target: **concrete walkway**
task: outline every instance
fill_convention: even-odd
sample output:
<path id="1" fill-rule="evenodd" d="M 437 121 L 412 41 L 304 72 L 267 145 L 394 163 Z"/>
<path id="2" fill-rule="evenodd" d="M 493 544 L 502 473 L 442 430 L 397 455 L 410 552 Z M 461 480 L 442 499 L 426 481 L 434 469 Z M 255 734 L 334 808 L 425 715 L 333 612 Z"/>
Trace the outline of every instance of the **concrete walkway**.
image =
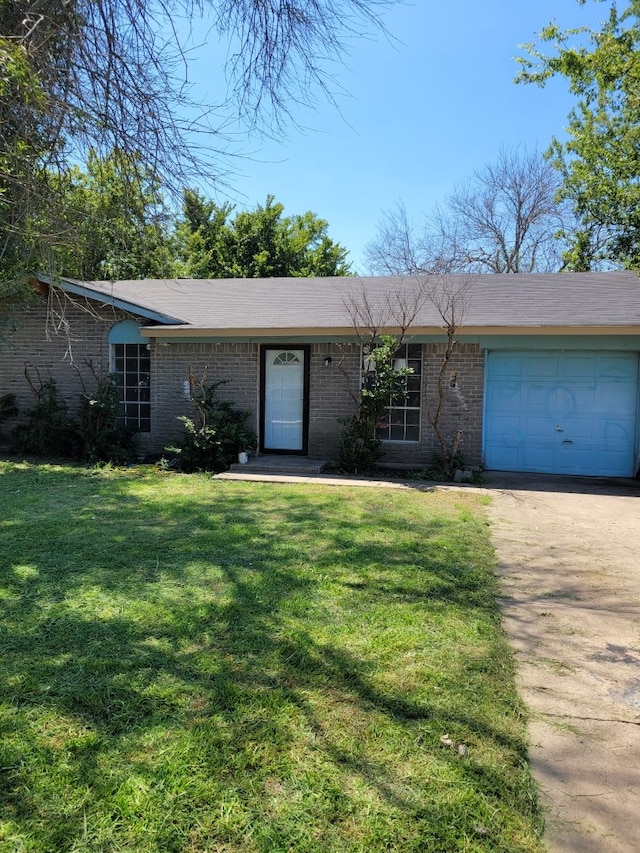
<path id="1" fill-rule="evenodd" d="M 530 710 L 530 761 L 547 814 L 545 840 L 550 853 L 638 853 L 640 849 L 640 482 L 486 473 L 486 485 L 479 488 L 322 476 L 226 473 L 221 478 L 289 482 L 307 482 L 375 488 L 466 488 L 492 496 L 489 515 L 503 593 L 502 604 L 504 624 L 516 656 L 518 688 Z"/>

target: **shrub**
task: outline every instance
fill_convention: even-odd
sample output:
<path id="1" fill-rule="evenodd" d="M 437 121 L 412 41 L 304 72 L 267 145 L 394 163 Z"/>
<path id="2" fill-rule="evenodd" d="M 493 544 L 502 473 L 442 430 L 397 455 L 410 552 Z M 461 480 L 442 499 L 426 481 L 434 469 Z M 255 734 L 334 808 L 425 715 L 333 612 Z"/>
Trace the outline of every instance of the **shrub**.
<path id="1" fill-rule="evenodd" d="M 16 449 L 21 452 L 37 455 L 69 458 L 77 455 L 80 441 L 77 427 L 68 414 L 66 403 L 60 399 L 55 381 L 51 378 L 40 383 L 39 389 L 35 386 L 27 373 L 27 379 L 36 397 L 36 404 L 25 411 L 26 421 L 14 428 L 12 435 Z"/>
<path id="2" fill-rule="evenodd" d="M 174 454 L 173 466 L 187 472 L 203 470 L 217 473 L 227 469 L 241 451 L 250 451 L 256 449 L 257 443 L 255 432 L 248 427 L 247 422 L 251 412 L 239 409 L 231 402 L 217 399 L 218 389 L 228 381 L 225 380 L 207 385 L 202 380 L 197 384 L 191 376 L 190 382 L 191 392 L 190 397 L 193 407 L 193 417 L 179 416 L 185 430 L 182 439 L 165 449 Z"/>
<path id="3" fill-rule="evenodd" d="M 36 404 L 27 410 L 25 423 L 17 425 L 12 433 L 14 446 L 19 452 L 48 457 L 77 459 L 83 462 L 110 462 L 121 465 L 131 459 L 134 449 L 134 435 L 119 423 L 120 411 L 118 390 L 111 376 L 100 377 L 95 374 L 96 386 L 92 394 L 85 390 L 81 396 L 78 420 L 74 420 L 68 413 L 65 401 L 60 398 L 55 380 L 51 378 L 36 385 L 27 372 L 27 380 L 36 397 Z"/>
<path id="4" fill-rule="evenodd" d="M 92 394 L 84 392 L 81 398 L 78 430 L 81 441 L 80 453 L 83 460 L 91 462 L 110 462 L 116 464 L 124 464 L 132 459 L 135 449 L 134 432 L 123 425 L 121 421 L 120 396 L 114 377 L 109 375 L 100 377 L 96 376 L 96 387 Z"/>
<path id="5" fill-rule="evenodd" d="M 394 358 L 400 344 L 395 336 L 380 336 L 372 344 L 363 369 L 362 380 L 355 414 L 349 418 L 342 418 L 338 420 L 344 426 L 340 438 L 340 469 L 347 473 L 370 473 L 375 467 L 381 455 L 381 442 L 377 435 L 378 428 L 385 420 L 390 404 L 406 397 L 405 377 L 412 372 L 410 368 L 394 369 Z"/>
<path id="6" fill-rule="evenodd" d="M 10 393 L 0 396 L 0 424 L 4 423 L 7 420 L 14 417 L 18 414 L 18 409 L 15 395 Z M 2 432 L 0 429 L 0 439 L 2 436 Z"/>

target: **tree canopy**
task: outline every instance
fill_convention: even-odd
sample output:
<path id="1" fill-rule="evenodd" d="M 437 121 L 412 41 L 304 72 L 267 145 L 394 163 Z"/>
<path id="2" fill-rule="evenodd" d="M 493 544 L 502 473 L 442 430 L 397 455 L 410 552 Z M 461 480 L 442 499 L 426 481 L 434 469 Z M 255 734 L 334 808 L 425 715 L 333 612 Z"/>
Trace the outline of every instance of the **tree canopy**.
<path id="1" fill-rule="evenodd" d="M 380 12 L 397 0 L 283 0 L 258 4 L 249 0 L 0 0 L 0 281 L 36 268 L 51 258 L 51 236 L 41 225 L 59 219 L 61 198 L 56 193 L 69 179 L 73 163 L 85 163 L 91 150 L 104 157 L 115 150 L 145 166 L 168 189 L 178 193 L 195 179 L 213 179 L 227 170 L 225 126 L 234 115 L 251 124 L 272 127 L 285 119 L 293 104 L 313 102 L 319 90 L 331 98 L 331 63 L 342 62 L 351 36 L 382 26 Z M 220 69 L 227 77 L 228 93 L 222 104 L 201 104 L 188 84 L 188 51 L 195 41 L 195 30 L 222 38 Z"/>
<path id="2" fill-rule="evenodd" d="M 153 172 L 136 158 L 116 150 L 103 158 L 90 150 L 86 168 L 74 166 L 61 175 L 54 173 L 50 178 L 60 203 L 56 218 L 40 224 L 40 231 L 49 233 L 49 267 L 66 276 L 89 280 L 114 279 L 163 278 L 177 276 L 178 270 L 171 218 L 165 214 L 161 184 Z"/>
<path id="3" fill-rule="evenodd" d="M 284 216 L 284 206 L 269 195 L 264 205 L 257 205 L 254 210 L 238 212 L 233 216 L 233 205 L 220 205 L 206 199 L 197 191 L 187 190 L 184 196 L 183 216 L 177 230 L 178 243 L 181 249 L 185 275 L 198 278 L 271 277 L 348 275 L 350 270 L 347 261 L 347 250 L 328 237 L 328 223 L 310 211 L 292 216 Z"/>
<path id="4" fill-rule="evenodd" d="M 607 17 L 600 30 L 577 28 L 561 31 L 553 22 L 541 31 L 539 38 L 544 47 L 540 50 L 535 44 L 525 45 L 528 56 L 520 58 L 522 69 L 518 77 L 519 82 L 544 84 L 553 77 L 564 77 L 577 101 L 569 116 L 566 142 L 554 137 L 549 152 L 550 161 L 558 169 L 562 179 L 559 197 L 571 203 L 579 224 L 565 255 L 566 265 L 575 270 L 587 270 L 601 263 L 617 264 L 629 268 L 640 269 L 640 0 L 631 0 L 621 13 L 612 3 Z"/>
<path id="5" fill-rule="evenodd" d="M 514 273 L 558 270 L 562 262 L 558 232 L 565 226 L 562 209 L 555 199 L 560 184 L 557 174 L 539 153 L 516 149 L 500 151 L 495 161 L 476 171 L 470 179 L 460 185 L 417 226 L 412 224 L 402 203 L 394 210 L 385 213 L 376 236 L 366 248 L 366 260 L 372 272 L 390 274 L 436 273 Z"/>

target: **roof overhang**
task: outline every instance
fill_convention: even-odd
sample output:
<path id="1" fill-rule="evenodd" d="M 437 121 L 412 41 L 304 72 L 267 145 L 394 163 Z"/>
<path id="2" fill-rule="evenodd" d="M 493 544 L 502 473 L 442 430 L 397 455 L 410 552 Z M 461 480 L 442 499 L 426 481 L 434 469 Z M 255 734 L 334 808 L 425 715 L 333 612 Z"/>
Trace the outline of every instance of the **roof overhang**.
<path id="1" fill-rule="evenodd" d="M 173 317 L 138 304 L 132 301 L 120 298 L 104 290 L 91 287 L 79 281 L 61 278 L 57 279 L 44 275 L 39 275 L 38 280 L 49 287 L 58 288 L 69 294 L 100 302 L 102 304 L 117 308 L 150 321 L 175 325 L 183 322 L 180 318 Z"/>
<path id="2" fill-rule="evenodd" d="M 241 339 L 316 338 L 339 338 L 350 339 L 361 338 L 366 334 L 366 330 L 359 330 L 351 326 L 323 328 L 314 327 L 258 328 L 252 327 L 220 328 L 179 325 L 169 326 L 146 326 L 141 328 L 141 334 L 146 338 L 187 340 L 196 339 L 223 339 L 228 338 Z M 640 334 L 640 324 L 626 326 L 461 326 L 455 337 L 532 335 L 546 336 L 625 335 Z M 442 338 L 446 337 L 446 330 L 440 327 L 412 326 L 406 332 L 407 337 L 431 337 Z M 400 330 L 392 328 L 384 331 L 388 334 L 398 334 Z"/>

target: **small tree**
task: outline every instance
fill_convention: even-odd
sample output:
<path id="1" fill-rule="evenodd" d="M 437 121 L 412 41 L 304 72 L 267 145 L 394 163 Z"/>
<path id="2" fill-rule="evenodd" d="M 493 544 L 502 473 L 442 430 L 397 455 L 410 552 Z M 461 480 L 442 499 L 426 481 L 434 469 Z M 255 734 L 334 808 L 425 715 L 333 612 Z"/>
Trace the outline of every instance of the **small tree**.
<path id="1" fill-rule="evenodd" d="M 401 343 L 392 335 L 380 335 L 363 348 L 362 384 L 356 400 L 356 412 L 350 417 L 339 420 L 344 426 L 340 441 L 340 467 L 350 473 L 365 473 L 373 469 L 381 454 L 381 442 L 377 434 L 387 414 L 389 407 L 406 396 L 405 377 L 412 371 L 408 368 L 394 369 L 394 358 Z"/>
<path id="2" fill-rule="evenodd" d="M 165 448 L 175 455 L 174 465 L 185 472 L 206 471 L 219 472 L 227 469 L 241 451 L 251 451 L 257 447 L 257 439 L 255 432 L 246 424 L 251 412 L 239 409 L 231 402 L 217 399 L 217 392 L 220 387 L 228 383 L 228 379 L 206 385 L 206 369 L 198 381 L 190 368 L 189 373 L 190 398 L 193 409 L 193 416 L 182 416 L 178 417 L 185 429 L 185 433 L 180 441 Z"/>
<path id="3" fill-rule="evenodd" d="M 396 354 L 405 341 L 407 333 L 425 299 L 424 290 L 419 286 L 413 290 L 406 286 L 390 291 L 379 305 L 369 298 L 366 286 L 362 285 L 346 302 L 362 355 L 357 387 L 353 388 L 351 379 L 343 367 L 344 357 L 337 365 L 347 380 L 349 393 L 355 404 L 354 414 L 339 421 L 343 426 L 340 443 L 340 468 L 349 473 L 366 473 L 371 471 L 379 460 L 382 452 L 378 431 L 385 421 L 390 409 L 407 395 L 405 377 L 412 372 L 408 367 L 396 368 Z M 395 335 L 389 332 L 395 328 Z"/>
<path id="4" fill-rule="evenodd" d="M 443 279 L 430 291 L 429 298 L 441 317 L 446 335 L 446 340 L 437 374 L 435 395 L 427 409 L 427 418 L 436 436 L 440 450 L 439 467 L 444 479 L 451 479 L 460 461 L 460 447 L 463 441 L 463 430 L 458 419 L 453 427 L 446 425 L 446 405 L 449 398 L 457 392 L 458 375 L 450 370 L 450 363 L 458 342 L 458 336 L 466 308 L 467 282 L 456 286 L 451 284 L 451 279 Z"/>

